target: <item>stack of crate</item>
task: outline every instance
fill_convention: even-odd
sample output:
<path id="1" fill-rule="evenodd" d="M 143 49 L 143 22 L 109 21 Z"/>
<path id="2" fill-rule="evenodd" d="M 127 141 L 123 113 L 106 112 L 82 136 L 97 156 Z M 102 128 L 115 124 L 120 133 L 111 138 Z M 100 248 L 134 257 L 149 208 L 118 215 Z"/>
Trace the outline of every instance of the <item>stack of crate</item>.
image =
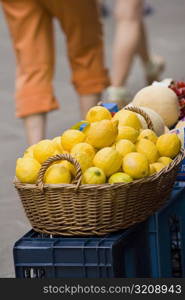
<path id="1" fill-rule="evenodd" d="M 66 237 L 50 236 L 37 233 L 32 230 L 16 242 L 13 250 L 14 254 L 15 272 L 17 278 L 68 278 L 72 277 L 81 278 L 111 278 L 116 277 L 127 278 L 131 277 L 144 278 L 185 277 L 185 192 L 184 183 L 177 182 L 174 187 L 172 194 L 167 205 L 158 212 L 150 217 L 147 221 L 131 228 L 127 230 L 101 237 L 94 236 L 86 237 Z"/>

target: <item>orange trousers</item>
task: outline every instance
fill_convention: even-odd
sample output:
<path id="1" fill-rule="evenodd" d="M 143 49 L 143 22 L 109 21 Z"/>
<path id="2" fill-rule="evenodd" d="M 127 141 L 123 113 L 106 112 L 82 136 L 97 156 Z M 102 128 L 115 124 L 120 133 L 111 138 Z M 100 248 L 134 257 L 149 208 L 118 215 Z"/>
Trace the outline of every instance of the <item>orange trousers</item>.
<path id="1" fill-rule="evenodd" d="M 102 28 L 99 19 L 98 9 L 96 0 L 1 0 L 3 8 L 5 14 L 12 39 L 16 55 L 17 67 L 16 90 L 16 113 L 17 117 L 25 117 L 29 115 L 47 112 L 59 108 L 58 103 L 54 95 L 52 83 L 54 74 L 55 56 L 53 21 L 54 17 L 57 18 L 66 36 L 67 50 L 72 72 L 72 81 L 78 93 L 82 95 L 101 92 L 109 83 L 107 71 L 104 65 L 104 61 L 102 35 Z"/>

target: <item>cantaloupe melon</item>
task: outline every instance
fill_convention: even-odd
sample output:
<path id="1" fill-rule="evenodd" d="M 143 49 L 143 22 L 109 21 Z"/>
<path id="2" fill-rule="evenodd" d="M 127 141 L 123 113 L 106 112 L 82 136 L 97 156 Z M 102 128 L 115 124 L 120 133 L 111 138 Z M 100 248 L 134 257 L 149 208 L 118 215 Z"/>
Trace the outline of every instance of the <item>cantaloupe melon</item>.
<path id="1" fill-rule="evenodd" d="M 140 107 L 143 111 L 147 113 L 147 114 L 150 118 L 154 127 L 154 130 L 157 136 L 158 136 L 162 135 L 165 131 L 165 125 L 163 120 L 160 115 L 153 110 L 149 108 L 144 107 Z M 148 128 L 147 124 L 144 118 L 139 114 L 137 114 L 141 122 L 143 130 L 144 129 Z M 133 102 L 130 103 L 130 104 L 125 107 L 134 106 Z"/>
<path id="2" fill-rule="evenodd" d="M 139 91 L 135 96 L 133 100 L 133 105 L 138 106 L 146 107 L 151 109 L 158 113 L 162 118 L 166 126 L 170 128 L 177 122 L 179 115 L 179 106 L 178 99 L 176 95 L 170 88 L 162 86 L 147 86 Z"/>
<path id="3" fill-rule="evenodd" d="M 170 131 L 168 127 L 166 126 L 165 125 L 165 129 L 164 133 L 169 133 Z"/>

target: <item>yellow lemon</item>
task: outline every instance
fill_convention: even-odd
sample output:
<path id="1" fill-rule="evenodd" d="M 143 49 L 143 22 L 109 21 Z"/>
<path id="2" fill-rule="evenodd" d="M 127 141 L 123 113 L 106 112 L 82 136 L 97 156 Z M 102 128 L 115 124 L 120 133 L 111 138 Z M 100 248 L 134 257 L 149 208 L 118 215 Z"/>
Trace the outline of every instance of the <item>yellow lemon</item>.
<path id="1" fill-rule="evenodd" d="M 75 124 L 71 127 L 71 129 L 75 129 L 79 130 L 82 124 L 83 125 L 87 125 L 90 123 L 86 122 L 88 121 L 82 120 L 81 121 Z"/>
<path id="2" fill-rule="evenodd" d="M 60 154 L 61 155 L 62 154 L 60 150 L 56 149 L 55 148 L 54 154 L 53 152 L 52 156 L 59 155 Z"/>
<path id="3" fill-rule="evenodd" d="M 107 120 L 111 120 L 112 118 L 112 116 L 110 112 L 105 107 L 101 106 L 95 106 L 91 108 L 88 112 L 86 116 L 86 120 L 90 123 L 99 121 L 107 119 Z"/>
<path id="4" fill-rule="evenodd" d="M 31 152 L 24 153 L 23 158 L 34 158 L 33 152 L 29 151 Z"/>
<path id="5" fill-rule="evenodd" d="M 132 177 L 129 175 L 125 173 L 121 172 L 116 172 L 118 173 L 115 173 L 110 177 L 108 181 L 110 184 L 117 183 L 128 183 L 133 181 Z"/>
<path id="6" fill-rule="evenodd" d="M 72 156 L 79 162 L 82 172 L 84 173 L 86 169 L 91 168 L 89 167 L 93 166 L 93 161 L 92 157 L 91 157 L 86 153 L 74 153 Z"/>
<path id="7" fill-rule="evenodd" d="M 113 120 L 117 120 L 119 121 L 119 125 L 124 126 L 128 126 L 136 129 L 137 130 L 138 130 L 143 127 L 142 126 L 140 121 L 136 113 L 130 111 L 124 110 L 126 109 L 122 109 L 116 113 L 113 118 Z"/>
<path id="8" fill-rule="evenodd" d="M 165 165 L 166 166 L 170 164 L 173 160 L 171 158 L 167 157 L 161 157 L 158 159 L 158 163 L 159 162 Z"/>
<path id="9" fill-rule="evenodd" d="M 166 166 L 165 165 L 159 162 L 156 162 L 150 165 L 150 170 L 155 171 L 151 174 L 158 172 L 162 171 L 160 170 L 162 169 Z"/>
<path id="10" fill-rule="evenodd" d="M 35 144 L 31 146 L 26 149 L 24 153 L 23 157 L 30 157 L 34 158 L 33 151 L 35 147 Z"/>
<path id="11" fill-rule="evenodd" d="M 132 178 L 137 179 L 139 179 L 148 176 L 149 172 L 149 164 L 147 159 L 145 155 L 141 153 L 133 152 L 132 153 L 128 153 L 123 159 L 123 163 L 122 168 L 123 166 L 123 171 L 131 176 Z"/>
<path id="12" fill-rule="evenodd" d="M 144 154 L 145 154 L 149 162 L 149 163 L 153 163 L 157 161 L 159 157 L 158 149 L 157 148 L 155 144 L 149 140 L 145 139 L 142 139 L 137 142 L 136 147 L 137 152 Z"/>
<path id="13" fill-rule="evenodd" d="M 110 120 L 102 120 L 102 121 L 91 123 L 85 132 L 86 136 L 86 142 L 98 149 L 105 148 L 103 147 L 111 146 L 114 142 L 116 138 L 118 131 L 117 132 L 118 121 L 113 122 Z"/>
<path id="14" fill-rule="evenodd" d="M 119 125 L 118 128 L 118 134 L 116 140 L 117 141 L 121 140 L 122 139 L 127 139 L 134 143 L 135 143 L 139 134 L 139 131 L 133 128 L 132 127 Z"/>
<path id="15" fill-rule="evenodd" d="M 122 156 L 123 157 L 127 154 L 131 152 L 136 152 L 136 148 L 134 144 L 129 140 L 125 139 L 123 139 L 119 140 L 115 145 L 115 148 Z"/>
<path id="16" fill-rule="evenodd" d="M 33 152 L 33 148 L 34 149 L 36 144 L 30 146 L 25 150 L 24 154 L 25 152 L 25 154 L 29 152 Z"/>
<path id="17" fill-rule="evenodd" d="M 69 170 L 72 176 L 75 176 L 76 174 L 76 170 L 73 164 L 66 160 L 62 160 L 64 161 L 60 161 L 59 164 L 63 165 L 65 168 Z"/>
<path id="18" fill-rule="evenodd" d="M 85 184 L 85 182 L 83 177 L 82 175 L 81 184 Z"/>
<path id="19" fill-rule="evenodd" d="M 57 160 L 59 161 L 55 161 L 51 164 L 53 165 L 56 164 L 60 164 L 64 166 L 65 168 L 69 170 L 72 176 L 75 176 L 76 174 L 76 170 L 73 164 L 66 160 Z M 58 154 L 57 152 L 56 154 Z"/>
<path id="20" fill-rule="evenodd" d="M 153 164 L 150 164 L 149 167 L 149 175 L 154 175 L 152 174 L 156 173 L 155 166 L 154 168 Z"/>
<path id="21" fill-rule="evenodd" d="M 61 136 L 56 136 L 58 137 L 55 137 L 52 141 L 54 145 L 54 146 L 56 149 L 57 150 L 61 153 L 63 153 L 63 149 L 64 150 L 61 144 Z"/>
<path id="22" fill-rule="evenodd" d="M 160 156 L 163 156 L 173 158 L 179 153 L 181 146 L 181 142 L 179 138 L 175 133 L 170 133 L 172 134 L 165 134 L 160 136 L 157 141 L 156 145 L 159 152 Z"/>
<path id="23" fill-rule="evenodd" d="M 157 140 L 157 136 L 154 131 L 153 131 L 150 129 L 145 129 L 143 130 L 142 130 L 138 137 L 138 140 L 145 139 L 149 140 L 155 144 L 156 144 Z"/>
<path id="24" fill-rule="evenodd" d="M 92 145 L 91 145 L 87 143 L 83 142 L 83 143 L 76 144 L 71 150 L 71 155 L 75 154 L 76 153 L 83 153 L 85 152 L 87 154 L 93 159 L 95 155 L 95 150 Z"/>
<path id="25" fill-rule="evenodd" d="M 52 156 L 59 155 L 63 154 L 58 150 L 56 149 L 53 154 Z M 62 160 L 58 160 L 53 162 L 52 161 L 52 166 L 54 164 L 58 164 L 62 162 Z"/>
<path id="26" fill-rule="evenodd" d="M 68 151 L 71 151 L 72 147 L 75 145 L 84 141 L 85 137 L 84 133 L 78 130 L 73 129 L 69 129 L 65 131 L 61 137 L 61 143 L 63 148 Z"/>
<path id="27" fill-rule="evenodd" d="M 97 152 L 95 156 L 93 161 L 94 165 L 95 166 L 103 170 L 106 176 L 111 176 L 111 175 L 119 170 L 121 166 L 122 162 L 122 157 L 117 150 L 112 148 L 113 147 L 105 147 Z"/>
<path id="28" fill-rule="evenodd" d="M 44 182 L 47 184 L 53 184 L 70 183 L 71 181 L 71 175 L 69 171 L 63 166 L 59 164 L 55 164 L 55 165 L 50 166 L 47 170 L 44 176 Z"/>
<path id="29" fill-rule="evenodd" d="M 185 148 L 184 146 L 185 144 L 185 128 L 184 127 L 182 128 L 175 128 L 169 131 L 169 133 L 173 133 L 177 135 L 179 138 L 181 142 L 182 147 Z"/>
<path id="30" fill-rule="evenodd" d="M 104 173 L 100 168 L 95 167 L 91 167 L 89 168 L 85 171 L 85 172 L 83 176 L 83 184 L 104 184 L 106 181 L 106 177 Z"/>
<path id="31" fill-rule="evenodd" d="M 39 171 L 41 167 L 40 163 L 36 160 L 32 158 L 28 157 L 24 158 L 25 157 L 17 159 L 16 166 L 16 177 L 23 183 L 35 183 L 37 179 Z"/>
<path id="32" fill-rule="evenodd" d="M 54 152 L 55 152 L 55 148 L 51 140 L 46 139 L 41 141 L 37 144 L 35 146 L 33 150 L 33 154 L 35 159 L 40 163 L 42 164 L 45 161 L 50 157 L 53 156 Z"/>

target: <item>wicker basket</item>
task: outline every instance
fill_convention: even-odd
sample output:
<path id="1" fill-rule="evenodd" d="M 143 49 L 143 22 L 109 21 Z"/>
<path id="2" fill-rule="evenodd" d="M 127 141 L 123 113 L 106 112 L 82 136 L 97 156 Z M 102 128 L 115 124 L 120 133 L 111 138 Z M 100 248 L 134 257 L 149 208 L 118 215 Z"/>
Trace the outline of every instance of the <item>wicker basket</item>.
<path id="1" fill-rule="evenodd" d="M 182 149 L 173 162 L 158 173 L 148 177 L 128 183 L 124 183 L 95 185 L 81 185 L 81 181 L 82 175 L 79 163 L 68 154 L 57 155 L 48 159 L 42 166 L 38 178 L 37 184 L 24 184 L 15 179 L 14 183 L 19 194 L 27 216 L 34 230 L 43 233 L 58 235 L 70 236 L 74 235 L 79 236 L 102 235 L 123 229 L 145 220 L 157 210 L 164 205 L 171 191 L 174 184 L 179 166 L 184 156 L 184 150 Z M 61 184 L 53 185 L 43 184 L 43 178 L 47 169 L 53 162 L 58 160 L 67 160 L 75 165 L 77 171 L 75 181 L 71 184 Z"/>

